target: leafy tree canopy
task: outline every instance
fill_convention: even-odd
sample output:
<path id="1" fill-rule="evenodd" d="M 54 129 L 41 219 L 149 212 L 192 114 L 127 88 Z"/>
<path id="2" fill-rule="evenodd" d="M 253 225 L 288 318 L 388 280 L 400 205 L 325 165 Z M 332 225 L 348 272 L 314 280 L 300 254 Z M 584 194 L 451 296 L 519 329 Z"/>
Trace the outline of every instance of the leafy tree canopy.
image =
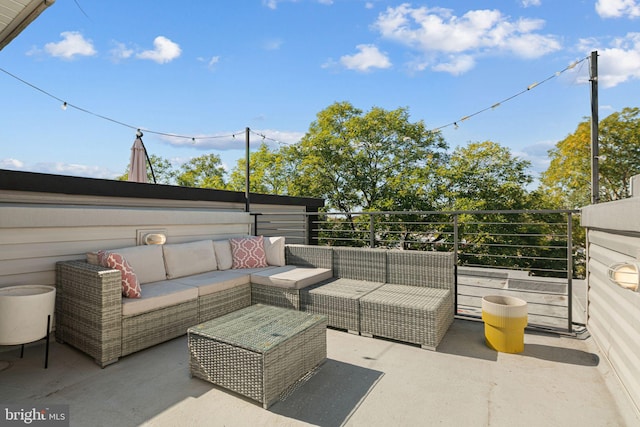
<path id="1" fill-rule="evenodd" d="M 294 174 L 295 183 L 291 186 L 297 191 L 308 196 L 325 198 L 328 208 L 345 212 L 363 209 L 368 210 L 421 209 L 430 207 L 434 192 L 434 182 L 431 178 L 438 164 L 446 158 L 446 143 L 440 134 L 427 131 L 422 121 L 410 123 L 408 111 L 405 107 L 390 111 L 375 107 L 366 113 L 347 102 L 337 102 L 320 112 L 299 144 L 290 152 L 290 156 L 298 161 Z"/>
<path id="2" fill-rule="evenodd" d="M 599 137 L 600 201 L 603 202 L 630 197 L 630 178 L 640 172 L 640 108 L 625 108 L 621 111 L 612 114 L 599 122 Z M 558 143 L 549 153 L 551 160 L 550 166 L 542 175 L 543 188 L 555 201 L 559 207 L 576 208 L 589 204 L 591 200 L 591 142 L 590 119 L 584 119 L 574 132 Z"/>
<path id="3" fill-rule="evenodd" d="M 491 141 L 471 143 L 464 147 L 460 147 L 454 150 L 449 162 L 440 168 L 439 173 L 442 178 L 442 193 L 446 209 L 457 210 L 491 210 L 524 209 L 528 207 L 531 198 L 526 187 L 533 182 L 533 178 L 529 171 L 531 164 L 512 155 L 509 149 Z"/>
<path id="4" fill-rule="evenodd" d="M 220 157 L 214 154 L 207 154 L 193 158 L 188 162 L 182 165 L 179 172 L 176 177 L 177 184 L 181 186 L 220 189 L 226 189 L 225 176 L 225 170 L 222 165 Z"/>

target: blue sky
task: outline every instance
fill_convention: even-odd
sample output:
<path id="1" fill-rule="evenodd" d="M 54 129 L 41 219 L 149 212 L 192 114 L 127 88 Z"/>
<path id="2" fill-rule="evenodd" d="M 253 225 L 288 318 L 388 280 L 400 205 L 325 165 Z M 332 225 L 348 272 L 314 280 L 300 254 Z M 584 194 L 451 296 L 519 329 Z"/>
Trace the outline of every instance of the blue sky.
<path id="1" fill-rule="evenodd" d="M 431 129 L 458 122 L 441 130 L 451 148 L 489 139 L 510 148 L 513 154 L 532 162 L 534 175 L 548 167 L 547 150 L 574 131 L 579 122 L 590 115 L 589 60 L 559 75 L 554 74 L 598 50 L 600 118 L 626 107 L 637 107 L 640 94 L 640 0 L 567 0 L 441 1 L 415 2 L 363 0 L 121 1 L 58 0 L 0 53 L 0 90 L 2 97 L 0 128 L 0 168 L 113 179 L 126 171 L 136 128 L 146 129 L 144 139 L 148 152 L 170 160 L 176 165 L 208 152 L 218 154 L 230 169 L 244 154 L 244 129 L 250 126 L 252 146 L 257 148 L 264 134 L 270 144 L 297 142 L 320 111 L 337 101 L 348 101 L 365 112 L 374 106 L 390 109 L 408 107 L 412 121 L 422 120 Z M 465 120 L 460 120 L 511 96 L 551 76 L 555 77 L 506 103 Z M 60 100 L 70 105 L 63 111 Z"/>

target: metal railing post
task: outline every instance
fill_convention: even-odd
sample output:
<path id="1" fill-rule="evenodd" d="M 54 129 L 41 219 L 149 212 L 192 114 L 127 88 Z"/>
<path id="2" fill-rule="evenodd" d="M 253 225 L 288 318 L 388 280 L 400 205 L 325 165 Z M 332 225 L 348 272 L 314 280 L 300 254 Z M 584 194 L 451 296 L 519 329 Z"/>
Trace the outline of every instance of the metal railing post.
<path id="1" fill-rule="evenodd" d="M 454 231 L 453 229 L 454 237 L 454 245 L 453 249 L 454 253 L 454 315 L 458 314 L 458 256 L 459 244 L 458 214 L 454 212 L 453 217 L 453 221 Z"/>
<path id="2" fill-rule="evenodd" d="M 374 214 L 370 212 L 370 222 L 369 220 L 370 225 L 370 229 L 369 244 L 371 248 L 375 248 L 375 227 Z"/>
<path id="3" fill-rule="evenodd" d="M 567 291 L 568 311 L 567 315 L 568 321 L 568 326 L 567 328 L 569 333 L 572 333 L 572 326 L 573 292 L 572 288 L 573 266 L 573 254 L 572 231 L 572 213 L 568 211 L 567 216 L 567 284 Z"/>

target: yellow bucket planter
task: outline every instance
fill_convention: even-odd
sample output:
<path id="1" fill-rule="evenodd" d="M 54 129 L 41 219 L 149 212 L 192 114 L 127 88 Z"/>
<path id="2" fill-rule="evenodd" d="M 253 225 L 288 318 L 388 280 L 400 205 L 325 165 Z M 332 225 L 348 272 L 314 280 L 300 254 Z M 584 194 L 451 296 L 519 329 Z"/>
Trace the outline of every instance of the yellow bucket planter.
<path id="1" fill-rule="evenodd" d="M 526 301 L 514 297 L 493 295 L 483 297 L 482 302 L 482 318 L 485 324 L 485 338 L 487 346 L 497 351 L 507 353 L 519 353 L 524 351 L 524 329 L 527 325 L 528 321 L 528 311 Z"/>

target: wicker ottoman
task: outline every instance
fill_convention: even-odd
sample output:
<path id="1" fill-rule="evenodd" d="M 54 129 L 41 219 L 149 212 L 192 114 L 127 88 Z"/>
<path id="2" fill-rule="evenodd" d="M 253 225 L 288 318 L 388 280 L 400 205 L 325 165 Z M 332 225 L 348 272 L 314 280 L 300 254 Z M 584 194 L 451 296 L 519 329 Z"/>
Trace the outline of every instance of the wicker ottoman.
<path id="1" fill-rule="evenodd" d="M 188 329 L 188 343 L 190 354 L 190 374 L 262 403 L 265 409 L 280 398 L 281 394 L 307 373 L 326 360 L 326 316 L 309 314 L 273 306 L 265 306 L 259 304 L 248 307 Z"/>
<path id="2" fill-rule="evenodd" d="M 437 346 L 453 321 L 454 315 L 454 302 L 452 293 L 448 290 L 414 286 L 387 284 L 373 291 L 360 299 L 360 326 L 362 335 L 373 336 L 379 336 L 421 345 L 425 349 L 435 350 Z"/>
<path id="3" fill-rule="evenodd" d="M 346 279 L 332 279 L 331 281 L 301 290 L 300 297 L 300 310 L 312 313 L 327 315 L 327 324 L 332 327 L 344 329 L 351 333 L 360 333 L 360 316 L 359 299 L 374 290 L 382 286 L 383 283 Z"/>

